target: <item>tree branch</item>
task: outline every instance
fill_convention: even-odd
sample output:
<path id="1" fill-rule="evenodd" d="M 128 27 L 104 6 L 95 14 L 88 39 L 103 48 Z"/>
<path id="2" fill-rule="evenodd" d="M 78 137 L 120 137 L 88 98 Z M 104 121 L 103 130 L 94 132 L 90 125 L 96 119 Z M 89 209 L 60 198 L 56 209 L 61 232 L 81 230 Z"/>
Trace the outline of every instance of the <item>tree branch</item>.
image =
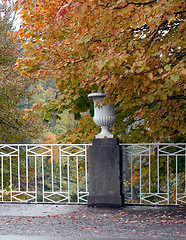
<path id="1" fill-rule="evenodd" d="M 123 9 L 129 6 L 129 3 L 125 3 L 127 4 L 123 6 L 118 7 L 120 6 L 116 7 L 113 8 L 114 10 Z"/>
<path id="2" fill-rule="evenodd" d="M 186 96 L 184 95 L 177 95 L 173 96 L 168 96 L 167 98 L 170 100 L 185 99 L 186 99 Z"/>
<path id="3" fill-rule="evenodd" d="M 138 5 L 136 6 L 146 5 L 157 2 L 157 0 L 151 0 L 153 1 L 145 2 L 140 2 L 142 3 L 134 2 L 130 2 L 126 1 L 126 4 L 122 6 L 118 7 L 120 6 L 116 7 L 112 8 L 115 9 L 115 10 L 118 9 L 123 9 L 129 6 L 130 5 Z"/>
<path id="4" fill-rule="evenodd" d="M 62 66 L 58 68 L 52 69 L 53 70 L 59 70 L 64 68 L 71 64 L 78 63 L 84 61 L 83 59 L 79 60 L 75 60 L 74 62 L 69 62 L 65 65 Z M 46 68 L 40 68 L 44 70 L 49 70 Z"/>
<path id="5" fill-rule="evenodd" d="M 153 41 L 157 35 L 158 33 L 162 28 L 163 27 L 169 22 L 166 20 L 164 22 L 160 24 L 154 33 L 152 37 L 148 43 L 143 46 L 145 49 L 147 47 L 146 51 L 147 50 L 148 50 Z"/>
<path id="6" fill-rule="evenodd" d="M 174 12 L 175 16 L 179 15 L 179 14 L 183 15 L 182 14 L 186 13 L 186 11 L 184 10 L 182 11 L 176 11 Z"/>
<path id="7" fill-rule="evenodd" d="M 7 75 L 5 78 L 6 81 L 10 75 L 14 72 L 14 69 L 12 69 Z"/>
<path id="8" fill-rule="evenodd" d="M 115 36 L 113 33 L 112 35 L 100 38 L 96 39 L 93 39 L 93 42 L 97 42 L 98 40 L 98 42 L 104 39 L 110 38 Z"/>

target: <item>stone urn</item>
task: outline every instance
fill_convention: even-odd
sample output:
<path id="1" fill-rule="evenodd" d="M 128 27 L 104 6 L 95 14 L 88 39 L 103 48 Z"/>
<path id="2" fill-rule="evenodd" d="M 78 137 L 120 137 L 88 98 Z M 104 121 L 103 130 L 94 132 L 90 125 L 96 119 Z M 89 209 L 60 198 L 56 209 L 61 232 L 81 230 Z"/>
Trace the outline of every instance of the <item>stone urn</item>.
<path id="1" fill-rule="evenodd" d="M 114 135 L 109 132 L 109 128 L 114 124 L 116 119 L 115 115 L 114 106 L 111 102 L 106 105 L 104 105 L 100 102 L 99 104 L 98 102 L 106 97 L 106 94 L 104 93 L 92 93 L 87 96 L 92 99 L 93 99 L 94 105 L 94 115 L 93 120 L 95 123 L 97 125 L 101 127 L 101 132 L 97 135 L 94 137 L 99 138 L 114 138 Z"/>

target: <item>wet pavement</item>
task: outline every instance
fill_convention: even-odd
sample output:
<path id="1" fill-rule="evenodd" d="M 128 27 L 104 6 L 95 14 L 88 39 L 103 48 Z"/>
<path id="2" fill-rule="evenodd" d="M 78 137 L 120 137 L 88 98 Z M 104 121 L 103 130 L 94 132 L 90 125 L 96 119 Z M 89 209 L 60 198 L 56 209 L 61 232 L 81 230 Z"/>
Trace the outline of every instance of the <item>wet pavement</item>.
<path id="1" fill-rule="evenodd" d="M 81 240 L 97 239 L 98 240 L 135 239 L 186 239 L 186 206 L 126 206 L 120 209 L 96 208 L 90 208 L 85 205 L 66 205 L 32 204 L 2 204 L 0 204 L 0 240 L 66 240 L 70 240 L 74 239 Z"/>

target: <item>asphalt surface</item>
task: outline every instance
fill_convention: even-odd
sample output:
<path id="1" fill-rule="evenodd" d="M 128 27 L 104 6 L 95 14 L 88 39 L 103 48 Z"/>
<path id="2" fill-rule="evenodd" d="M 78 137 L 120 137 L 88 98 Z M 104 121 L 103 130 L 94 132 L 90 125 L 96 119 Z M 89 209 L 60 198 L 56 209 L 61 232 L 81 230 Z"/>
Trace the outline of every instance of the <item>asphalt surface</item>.
<path id="1" fill-rule="evenodd" d="M 73 240 L 91 240 L 95 239 L 99 240 L 134 239 L 181 239 L 186 240 L 186 206 L 126 206 L 120 209 L 96 208 L 90 208 L 85 205 L 60 205 L 38 204 L 4 204 L 0 204 L 0 240 Z"/>

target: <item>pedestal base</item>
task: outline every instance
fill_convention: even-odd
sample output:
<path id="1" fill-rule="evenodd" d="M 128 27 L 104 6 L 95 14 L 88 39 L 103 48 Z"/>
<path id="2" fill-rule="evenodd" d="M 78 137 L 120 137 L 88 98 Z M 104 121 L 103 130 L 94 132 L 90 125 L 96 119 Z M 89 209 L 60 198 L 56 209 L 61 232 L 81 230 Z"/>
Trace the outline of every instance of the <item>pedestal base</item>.
<path id="1" fill-rule="evenodd" d="M 91 207 L 95 206 L 98 207 L 102 207 L 117 208 L 121 208 L 123 206 L 122 199 L 121 195 L 118 196 L 114 195 L 112 196 L 89 196 L 88 199 L 88 206 Z"/>
<path id="2" fill-rule="evenodd" d="M 107 207 L 122 207 L 123 205 L 122 177 L 122 169 L 121 156 L 121 152 L 118 139 L 112 138 L 114 139 L 93 139 L 92 145 L 89 149 L 89 191 L 88 206 Z"/>

